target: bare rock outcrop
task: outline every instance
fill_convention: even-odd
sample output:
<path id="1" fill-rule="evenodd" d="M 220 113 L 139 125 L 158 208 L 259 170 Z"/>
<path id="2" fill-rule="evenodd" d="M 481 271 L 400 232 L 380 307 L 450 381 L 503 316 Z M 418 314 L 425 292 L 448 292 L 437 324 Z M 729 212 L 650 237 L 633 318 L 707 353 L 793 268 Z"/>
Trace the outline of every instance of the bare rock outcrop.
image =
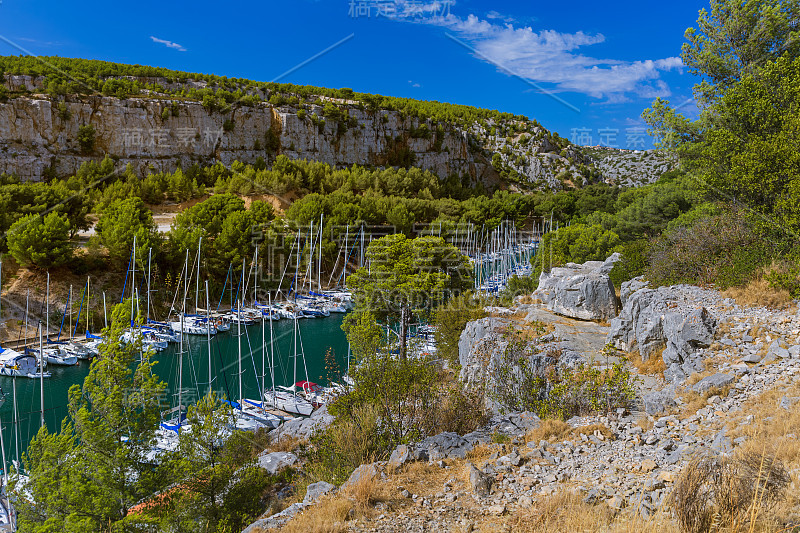
<path id="1" fill-rule="evenodd" d="M 660 352 L 667 367 L 665 377 L 672 382 L 681 382 L 694 372 L 703 370 L 701 350 L 707 348 L 713 343 L 718 321 L 705 306 L 703 291 L 696 287 L 681 285 L 651 289 L 640 280 L 634 280 L 622 288 L 626 303 L 618 317 L 612 320 L 608 341 L 624 351 L 638 350 L 643 361 Z M 632 286 L 637 288 L 633 293 L 628 290 Z"/>
<path id="2" fill-rule="evenodd" d="M 533 294 L 534 298 L 541 300 L 548 309 L 561 315 L 584 320 L 604 320 L 614 318 L 617 313 L 617 300 L 613 284 L 610 279 L 609 274 L 615 262 L 619 260 L 619 254 L 615 253 L 605 261 L 590 261 L 583 264 L 568 263 L 566 266 L 553 268 L 549 273 L 544 272 L 540 275 L 539 286 Z"/>

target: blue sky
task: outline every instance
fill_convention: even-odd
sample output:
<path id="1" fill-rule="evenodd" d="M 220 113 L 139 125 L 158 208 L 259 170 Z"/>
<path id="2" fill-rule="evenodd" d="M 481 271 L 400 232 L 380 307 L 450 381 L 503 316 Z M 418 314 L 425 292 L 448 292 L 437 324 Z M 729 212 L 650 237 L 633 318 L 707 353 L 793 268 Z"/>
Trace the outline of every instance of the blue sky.
<path id="1" fill-rule="evenodd" d="M 685 29 L 694 25 L 699 11 L 707 2 L 679 0 L 670 4 L 637 1 L 597 2 L 526 2 L 462 0 L 306 0 L 246 2 L 156 2 L 141 0 L 133 4 L 89 1 L 78 3 L 47 0 L 0 0 L 0 30 L 0 46 L 0 54 L 57 55 L 144 64 L 266 81 L 272 80 L 329 87 L 350 87 L 357 91 L 466 104 L 526 115 L 540 121 L 544 126 L 580 144 L 604 144 L 626 148 L 650 147 L 652 141 L 642 134 L 641 112 L 658 95 L 680 105 L 689 100 L 695 80 L 678 59 Z M 692 101 L 683 109 L 691 114 Z"/>

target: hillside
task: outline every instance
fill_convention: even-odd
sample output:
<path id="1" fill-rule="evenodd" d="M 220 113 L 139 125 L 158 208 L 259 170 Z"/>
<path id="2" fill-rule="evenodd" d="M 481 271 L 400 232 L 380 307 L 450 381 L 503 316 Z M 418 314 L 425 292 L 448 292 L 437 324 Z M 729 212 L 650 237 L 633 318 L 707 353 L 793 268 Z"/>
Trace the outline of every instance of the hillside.
<path id="1" fill-rule="evenodd" d="M 557 190 L 604 180 L 625 183 L 651 182 L 667 165 L 648 170 L 647 177 L 637 175 L 639 167 L 612 168 L 598 164 L 581 149 L 526 117 L 471 107 L 369 95 L 351 91 L 259 82 L 76 59 L 46 58 L 48 67 L 29 58 L 1 57 L 3 84 L 0 93 L 0 171 L 28 180 L 74 175 L 82 163 L 107 155 L 116 161 L 118 169 L 130 164 L 139 173 L 170 171 L 198 164 L 271 161 L 281 153 L 292 159 L 316 160 L 343 168 L 354 164 L 373 167 L 418 167 L 436 173 L 440 178 L 456 175 L 487 186 L 525 190 Z"/>

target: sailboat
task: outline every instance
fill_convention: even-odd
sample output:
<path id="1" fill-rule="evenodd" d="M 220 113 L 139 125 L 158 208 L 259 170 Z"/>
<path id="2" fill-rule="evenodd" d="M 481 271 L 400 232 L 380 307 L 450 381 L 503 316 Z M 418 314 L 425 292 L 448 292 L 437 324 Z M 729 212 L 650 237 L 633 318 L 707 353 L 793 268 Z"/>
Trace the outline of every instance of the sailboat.
<path id="1" fill-rule="evenodd" d="M 264 391 L 264 404 L 280 410 L 305 416 L 310 416 L 314 409 L 313 405 L 301 395 L 298 395 L 298 388 L 295 383 L 291 387 L 278 386 L 277 388 L 282 390 L 276 390 L 273 379 L 273 389 Z M 302 352 L 302 343 L 299 332 L 297 317 L 294 320 L 294 342 L 293 369 L 294 375 L 293 382 L 297 383 L 297 358 L 305 355 Z"/>
<path id="2" fill-rule="evenodd" d="M 240 401 L 240 408 L 242 413 L 246 416 L 260 421 L 270 428 L 276 428 L 288 417 L 283 417 L 268 411 L 268 407 L 263 399 L 259 400 L 243 398 Z M 262 316 L 261 324 L 262 326 L 262 369 L 261 384 L 264 383 L 265 376 L 264 371 L 266 363 L 266 342 L 265 329 L 266 317 Z M 274 352 L 272 348 L 273 333 L 272 324 L 270 321 L 270 365 L 272 380 L 274 383 Z M 271 297 L 268 305 L 271 309 Z"/>
<path id="3" fill-rule="evenodd" d="M 184 293 L 184 304 L 177 320 L 170 321 L 170 327 L 173 332 L 197 335 L 216 335 L 218 330 L 213 321 L 208 316 L 199 314 L 186 314 L 186 308 L 185 301 L 189 293 Z M 197 267 L 198 285 L 199 283 L 201 245 L 199 242 L 196 262 Z M 188 278 L 188 250 L 187 250 L 184 269 Z M 195 300 L 197 300 L 199 289 L 199 285 L 196 291 Z M 188 281 L 185 279 L 185 283 L 188 292 Z M 195 310 L 197 307 L 197 301 L 195 301 Z"/>

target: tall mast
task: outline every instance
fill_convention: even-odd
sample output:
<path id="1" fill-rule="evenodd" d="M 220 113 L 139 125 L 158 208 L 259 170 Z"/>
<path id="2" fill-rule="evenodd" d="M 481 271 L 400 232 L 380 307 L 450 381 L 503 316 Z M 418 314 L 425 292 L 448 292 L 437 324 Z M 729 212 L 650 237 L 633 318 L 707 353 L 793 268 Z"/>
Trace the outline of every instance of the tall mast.
<path id="1" fill-rule="evenodd" d="M 198 302 L 199 288 L 200 266 L 200 258 L 201 248 L 202 236 L 200 236 L 198 242 L 197 266 L 196 292 L 195 295 L 195 313 L 197 312 Z"/>
<path id="2" fill-rule="evenodd" d="M 260 390 L 260 395 L 263 407 L 264 403 L 265 377 L 266 373 L 265 362 L 266 340 L 265 333 L 265 323 L 264 310 L 260 309 L 261 316 L 262 334 L 262 376 Z M 271 318 L 272 309 L 270 305 L 268 309 Z"/>
<path id="3" fill-rule="evenodd" d="M 87 276 L 87 284 L 86 303 L 86 307 L 87 311 L 85 329 L 88 334 L 89 331 L 89 317 L 90 319 L 89 311 L 90 303 L 89 305 L 90 299 L 90 276 Z M 49 335 L 49 325 L 46 333 Z M 49 324 L 49 313 L 48 314 L 48 324 Z M 49 299 L 48 304 L 49 306 Z"/>
<path id="4" fill-rule="evenodd" d="M 184 341 L 185 332 L 184 325 L 186 309 L 186 303 L 188 287 L 188 262 L 189 252 L 187 247 L 184 268 L 184 294 L 182 306 L 182 311 L 180 317 L 180 342 L 179 365 L 178 405 L 178 426 L 180 431 L 182 419 L 182 373 L 184 346 Z"/>
<path id="5" fill-rule="evenodd" d="M 208 382 L 209 392 L 211 391 L 212 375 L 212 364 L 210 328 L 211 324 L 210 317 L 209 292 L 208 284 L 208 280 L 205 280 L 206 302 L 206 309 L 207 321 L 206 325 L 207 333 L 208 359 L 208 376 L 209 380 Z"/>
<path id="6" fill-rule="evenodd" d="M 135 272 L 136 250 L 136 236 L 134 233 L 131 267 L 131 325 L 132 327 L 135 317 L 135 309 L 134 305 L 135 299 Z"/>
<path id="7" fill-rule="evenodd" d="M 273 327 L 272 320 L 270 320 L 270 370 L 272 391 L 273 407 L 275 407 L 275 386 L 274 363 L 274 344 L 273 346 L 274 338 Z M 271 293 L 268 293 L 269 303 L 271 309 Z"/>
<path id="8" fill-rule="evenodd" d="M 150 286 L 151 280 L 151 266 L 152 252 L 152 248 L 148 248 L 148 262 L 147 285 L 147 302 L 146 319 L 146 323 L 150 324 L 149 323 L 150 303 L 150 294 L 151 290 Z"/>
<path id="9" fill-rule="evenodd" d="M 47 337 L 49 340 L 49 293 L 50 279 L 49 270 L 47 273 L 46 296 L 46 327 Z"/>
<path id="10" fill-rule="evenodd" d="M 297 335 L 298 329 L 297 317 L 297 313 L 295 313 L 294 324 L 294 343 L 293 368 L 293 373 L 292 390 L 296 402 L 296 397 L 297 393 L 295 385 L 297 382 L 297 355 L 298 339 Z"/>
<path id="11" fill-rule="evenodd" d="M 319 239 L 318 247 L 319 249 L 318 256 L 318 282 L 317 287 L 320 294 L 322 290 L 321 281 L 321 272 L 322 250 L 323 224 L 323 220 L 324 214 L 320 214 Z"/>
<path id="12" fill-rule="evenodd" d="M 43 339 L 42 332 L 43 334 L 41 319 L 39 322 L 39 343 L 40 351 L 39 349 L 40 361 L 40 391 L 41 413 L 41 427 L 44 427 L 45 423 L 45 419 L 44 414 L 45 410 L 44 405 L 44 385 L 43 377 L 44 373 L 43 348 Z"/>
<path id="13" fill-rule="evenodd" d="M 14 410 L 13 415 L 13 420 L 15 436 L 15 448 L 16 454 L 17 468 L 19 468 L 21 464 L 20 461 L 20 451 L 19 428 L 18 411 L 17 404 L 16 381 L 16 373 L 15 373 L 12 380 L 13 386 L 13 406 Z"/>
<path id="14" fill-rule="evenodd" d="M 254 288 L 253 292 L 254 296 L 253 305 L 255 307 L 257 300 L 257 287 L 258 265 L 258 246 L 256 243 L 255 249 L 253 265 L 252 264 L 254 275 Z M 263 311 L 262 314 L 263 316 Z"/>
<path id="15" fill-rule="evenodd" d="M 240 402 L 243 396 L 242 377 L 242 364 L 241 341 L 241 297 L 237 303 L 237 337 L 238 359 L 238 378 L 239 398 Z"/>

